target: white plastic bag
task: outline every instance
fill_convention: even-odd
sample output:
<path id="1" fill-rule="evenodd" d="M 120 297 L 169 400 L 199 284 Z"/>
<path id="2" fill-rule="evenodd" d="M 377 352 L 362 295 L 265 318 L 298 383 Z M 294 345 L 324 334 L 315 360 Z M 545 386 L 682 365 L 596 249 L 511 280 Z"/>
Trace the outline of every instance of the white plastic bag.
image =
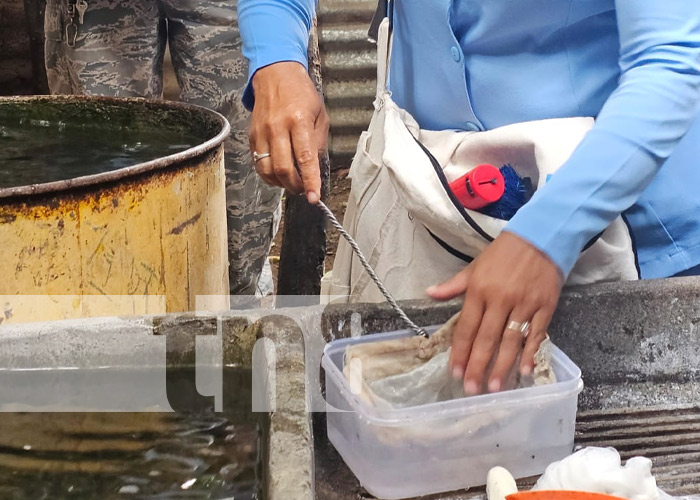
<path id="1" fill-rule="evenodd" d="M 581 450 L 558 462 L 549 465 L 532 490 L 568 490 L 607 494 L 633 500 L 659 500 L 659 491 L 654 477 L 651 472 L 652 462 L 647 457 L 631 457 L 623 466 L 619 453 L 613 448 L 588 447 Z"/>
<path id="2" fill-rule="evenodd" d="M 619 452 L 613 448 L 589 447 L 578 451 L 560 461 L 550 464 L 532 489 L 534 491 L 556 491 L 560 490 L 607 494 L 631 500 L 700 500 L 700 496 L 695 495 L 679 497 L 669 495 L 658 488 L 652 472 L 652 463 L 650 459 L 641 456 L 629 458 L 623 466 Z M 508 471 L 500 467 L 495 467 L 488 473 L 487 484 L 487 492 L 488 500 L 505 500 L 507 496 L 517 492 L 515 481 Z"/>

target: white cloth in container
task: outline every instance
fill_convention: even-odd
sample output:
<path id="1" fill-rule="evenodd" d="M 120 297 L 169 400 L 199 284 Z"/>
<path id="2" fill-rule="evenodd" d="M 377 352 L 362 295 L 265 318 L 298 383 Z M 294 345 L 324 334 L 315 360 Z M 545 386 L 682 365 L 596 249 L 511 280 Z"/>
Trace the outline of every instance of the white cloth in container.
<path id="1" fill-rule="evenodd" d="M 427 339 L 419 336 L 399 339 L 364 343 L 348 347 L 345 353 L 344 373 L 354 394 L 358 395 L 364 402 L 381 409 L 391 409 L 417 406 L 464 397 L 463 382 L 454 380 L 448 368 L 448 362 L 453 330 L 459 316 L 458 313 Z M 551 366 L 551 342 L 547 338 L 541 345 L 535 356 L 535 369 L 532 376 L 520 377 L 515 368 L 504 385 L 504 390 L 556 382 Z"/>

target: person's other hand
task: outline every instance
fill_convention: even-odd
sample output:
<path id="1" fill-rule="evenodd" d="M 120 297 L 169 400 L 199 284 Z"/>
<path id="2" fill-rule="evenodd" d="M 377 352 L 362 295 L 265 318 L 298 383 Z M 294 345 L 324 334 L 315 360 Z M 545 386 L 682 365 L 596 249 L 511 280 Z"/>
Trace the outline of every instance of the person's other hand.
<path id="1" fill-rule="evenodd" d="M 464 304 L 453 335 L 450 368 L 456 379 L 463 378 L 466 393 L 472 395 L 481 392 L 485 374 L 495 354 L 495 359 L 488 383 L 488 391 L 495 392 L 500 391 L 521 352 L 520 372 L 524 375 L 530 374 L 534 367 L 534 355 L 544 338 L 559 298 L 563 284 L 563 278 L 559 269 L 548 257 L 523 239 L 509 232 L 503 232 L 467 267 L 450 280 L 440 285 L 429 288 L 427 292 L 433 299 L 446 300 L 465 294 Z M 511 321 L 518 323 L 530 322 L 529 332 L 524 343 L 522 331 L 507 328 Z"/>
<path id="2" fill-rule="evenodd" d="M 262 68 L 255 73 L 252 82 L 255 98 L 249 137 L 251 151 L 271 155 L 256 161 L 255 169 L 267 184 L 283 187 L 295 194 L 306 193 L 309 203 L 315 203 L 320 199 L 321 187 L 319 152 L 325 149 L 329 126 L 329 119 L 322 101 L 304 67 L 297 62 L 280 62 Z"/>

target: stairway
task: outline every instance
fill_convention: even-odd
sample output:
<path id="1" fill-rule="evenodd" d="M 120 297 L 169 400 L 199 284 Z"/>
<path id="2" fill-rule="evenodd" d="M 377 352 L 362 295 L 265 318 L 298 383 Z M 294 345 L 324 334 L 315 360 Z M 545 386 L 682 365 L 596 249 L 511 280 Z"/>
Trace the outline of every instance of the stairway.
<path id="1" fill-rule="evenodd" d="M 324 92 L 331 123 L 329 149 L 332 169 L 349 168 L 360 133 L 367 128 L 372 114 L 372 102 L 374 98 L 376 85 L 376 46 L 367 40 L 367 32 L 377 4 L 377 0 L 320 0 L 318 8 L 319 43 L 321 54 Z"/>

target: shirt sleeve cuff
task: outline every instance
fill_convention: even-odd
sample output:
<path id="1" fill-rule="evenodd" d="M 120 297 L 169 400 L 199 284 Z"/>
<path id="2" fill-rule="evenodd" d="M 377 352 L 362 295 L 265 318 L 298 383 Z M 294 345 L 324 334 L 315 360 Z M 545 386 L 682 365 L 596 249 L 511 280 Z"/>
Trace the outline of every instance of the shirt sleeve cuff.
<path id="1" fill-rule="evenodd" d="M 242 99 L 246 108 L 252 110 L 254 103 L 254 94 L 251 83 L 253 75 L 260 69 L 275 63 L 291 61 L 297 62 L 308 68 L 307 50 L 314 9 L 315 0 L 293 1 L 277 1 L 245 0 L 238 3 L 238 18 L 243 44 L 243 52 L 249 62 L 248 80 Z"/>

